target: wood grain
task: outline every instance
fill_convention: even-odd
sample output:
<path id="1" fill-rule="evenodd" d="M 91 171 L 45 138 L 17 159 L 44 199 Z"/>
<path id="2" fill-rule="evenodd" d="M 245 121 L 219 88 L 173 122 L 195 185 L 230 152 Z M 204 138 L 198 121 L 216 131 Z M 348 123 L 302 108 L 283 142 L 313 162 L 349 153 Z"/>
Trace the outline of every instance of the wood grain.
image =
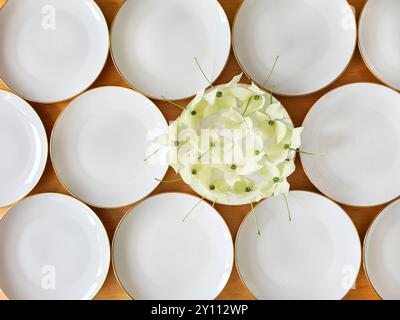
<path id="1" fill-rule="evenodd" d="M 323 95 L 334 88 L 353 82 L 378 82 L 364 64 L 357 49 L 350 65 L 344 74 L 333 84 L 327 88 L 315 94 L 297 98 L 283 97 L 278 97 L 287 109 L 291 116 L 296 126 L 300 126 L 312 105 Z M 366 231 L 372 220 L 382 208 L 354 208 L 342 206 L 350 216 L 358 229 L 361 239 L 363 239 Z M 53 126 L 61 111 L 67 106 L 68 102 L 50 105 L 31 103 L 44 123 L 49 137 Z M 215 206 L 227 222 L 232 233 L 233 237 L 235 237 L 240 224 L 249 210 L 248 206 L 237 207 Z M 67 193 L 56 177 L 49 159 L 44 175 L 31 194 L 47 192 L 54 192 Z M 253 299 L 252 295 L 245 289 L 240 280 L 236 270 L 234 270 L 228 284 L 218 299 Z M 95 299 L 129 299 L 118 284 L 110 267 L 106 283 Z M 116 226 L 129 207 L 121 209 L 113 210 L 94 209 L 105 225 L 110 239 L 112 239 Z M 345 299 L 374 299 L 378 298 L 369 284 L 362 269 L 361 270 L 354 290 L 351 290 Z M 107 85 L 127 86 L 117 72 L 109 57 L 105 68 L 97 81 L 93 84 L 92 88 Z M 300 162 L 297 161 L 297 171 L 290 179 L 293 190 L 308 190 L 318 192 L 305 175 Z M 96 0 L 106 16 L 109 26 L 123 0 Z M 235 75 L 241 72 L 232 52 L 227 66 L 217 83 L 226 83 Z M 219 0 L 226 12 L 231 24 L 242 0 Z M 175 120 L 181 111 L 163 102 L 154 101 L 168 120 Z M 167 184 L 160 186 L 154 193 L 169 191 L 181 191 L 191 193 L 190 189 L 181 182 L 173 185 Z M 349 3 L 355 7 L 358 16 L 366 0 L 350 0 Z M 167 175 L 169 179 L 175 177 L 174 173 L 170 170 Z M 0 217 L 2 216 L 7 208 L 0 209 Z M 0 88 L 7 89 L 5 85 L 0 84 Z M 7 155 L 5 150 L 1 150 L 3 156 Z M 0 298 L 5 298 L 0 291 Z M 0 5 L 4 3 L 4 0 L 0 0 Z M 183 105 L 189 101 L 182 101 Z"/>

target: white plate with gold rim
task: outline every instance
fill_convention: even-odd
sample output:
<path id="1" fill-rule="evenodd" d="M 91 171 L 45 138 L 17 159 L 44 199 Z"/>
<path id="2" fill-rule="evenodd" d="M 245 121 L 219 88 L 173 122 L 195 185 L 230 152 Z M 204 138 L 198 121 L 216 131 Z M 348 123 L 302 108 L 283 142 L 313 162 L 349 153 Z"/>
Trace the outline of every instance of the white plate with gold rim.
<path id="1" fill-rule="evenodd" d="M 131 86 L 150 97 L 157 99 L 167 98 L 173 100 L 187 98 L 194 95 L 200 90 L 206 88 L 209 84 L 196 64 L 195 57 L 210 81 L 214 82 L 224 68 L 229 57 L 231 40 L 229 22 L 221 5 L 215 0 L 130 0 L 124 2 L 115 18 L 111 32 L 111 51 L 115 64 L 122 75 Z"/>
<path id="2" fill-rule="evenodd" d="M 274 91 L 276 94 L 292 96 L 308 94 L 322 89 L 338 78 L 348 65 L 354 52 L 356 44 L 356 22 L 352 9 L 346 0 L 296 0 L 246 0 L 238 11 L 233 29 L 233 48 L 239 63 L 248 76 L 260 85 L 264 84 L 277 56 L 280 57 L 272 76 L 271 81 L 265 84 L 266 89 Z"/>
<path id="3" fill-rule="evenodd" d="M 38 115 L 28 103 L 14 94 L 0 89 L 0 148 L 2 155 L 0 162 L 0 207 L 5 207 L 14 203 L 27 195 L 35 187 L 42 175 L 47 161 L 48 149 L 47 136 L 43 125 Z"/>
<path id="4" fill-rule="evenodd" d="M 324 197 L 314 193 L 302 191 L 292 191 L 287 196 L 293 220 L 289 221 L 284 198 L 280 196 L 266 200 L 257 206 L 255 210 L 261 235 L 258 235 L 253 214 L 249 213 L 243 222 L 239 230 L 236 242 L 236 261 L 238 270 L 242 280 L 247 287 L 258 300 L 335 300 L 343 298 L 355 283 L 361 264 L 361 244 L 356 228 L 344 210 L 332 201 Z"/>
<path id="5" fill-rule="evenodd" d="M 0 78 L 13 90 L 28 100 L 46 103 L 56 102 L 68 99 L 83 91 L 93 83 L 100 73 L 105 64 L 108 55 L 109 43 L 109 35 L 107 23 L 100 9 L 93 0 L 24 0 L 8 0 L 0 11 L 0 73 Z"/>
<path id="6" fill-rule="evenodd" d="M 395 89 L 400 90 L 400 37 L 398 36 L 400 28 L 400 2 L 397 0 L 369 0 L 365 5 L 359 23 L 359 47 L 363 58 L 365 62 L 370 69 L 379 79 Z"/>
<path id="7" fill-rule="evenodd" d="M 400 300 L 400 254 L 399 250 L 400 236 L 400 199 L 387 207 L 378 215 L 371 225 L 366 235 L 364 246 L 364 267 L 369 280 L 375 290 L 382 299 L 391 300 Z"/>
<path id="8" fill-rule="evenodd" d="M 121 285 L 129 296 L 138 300 L 208 300 L 216 298 L 225 286 L 230 276 L 233 265 L 233 245 L 230 232 L 226 224 L 218 212 L 207 203 L 194 196 L 180 193 L 164 193 L 150 198 L 139 204 L 127 213 L 118 227 L 114 237 L 112 255 L 115 274 Z M 191 215 L 187 215 L 192 210 Z"/>
<path id="9" fill-rule="evenodd" d="M 310 152 L 321 153 L 321 155 L 309 156 L 301 153 L 301 159 L 305 172 L 311 181 L 321 192 L 338 202 L 353 206 L 374 206 L 389 202 L 400 195 L 400 168 L 399 164 L 400 158 L 400 128 L 398 124 L 400 117 L 400 94 L 384 86 L 370 83 L 355 83 L 338 88 L 324 95 L 312 108 L 307 115 L 303 124 L 304 130 L 302 136 L 302 150 Z"/>
<path id="10" fill-rule="evenodd" d="M 81 300 L 92 299 L 101 288 L 106 278 L 110 263 L 110 247 L 108 237 L 103 225 L 94 212 L 88 207 L 72 197 L 59 194 L 48 193 L 28 197 L 9 209 L 0 221 L 0 286 L 8 298 L 18 300 Z"/>
<path id="11" fill-rule="evenodd" d="M 146 162 L 146 152 L 151 136 L 167 130 L 167 122 L 158 108 L 146 97 L 130 89 L 119 87 L 101 87 L 86 92 L 73 100 L 59 117 L 53 129 L 51 140 L 51 158 L 56 173 L 67 189 L 78 198 L 95 207 L 113 208 L 126 206 L 142 199 L 154 190 L 159 183 L 156 179 L 162 179 L 168 168 L 167 164 Z"/>

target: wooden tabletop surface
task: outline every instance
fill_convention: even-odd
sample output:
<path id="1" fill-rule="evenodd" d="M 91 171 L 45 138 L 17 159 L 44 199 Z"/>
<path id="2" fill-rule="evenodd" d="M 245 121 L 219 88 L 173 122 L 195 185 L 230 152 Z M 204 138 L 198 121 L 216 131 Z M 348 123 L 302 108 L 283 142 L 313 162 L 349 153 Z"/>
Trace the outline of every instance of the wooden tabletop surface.
<path id="1" fill-rule="evenodd" d="M 289 112 L 296 126 L 300 126 L 310 108 L 322 95 L 335 88 L 349 83 L 360 82 L 378 82 L 366 67 L 357 49 L 350 65 L 344 74 L 332 85 L 318 93 L 302 97 L 278 97 Z M 352 219 L 357 227 L 362 241 L 370 223 L 383 207 L 369 208 L 354 208 L 342 206 Z M 41 118 L 45 126 L 48 136 L 50 135 L 52 128 L 60 112 L 66 107 L 69 101 L 51 105 L 31 103 Z M 220 206 L 216 205 L 217 209 L 227 222 L 234 238 L 244 217 L 249 210 L 249 206 L 236 207 Z M 218 299 L 253 299 L 251 293 L 244 287 L 239 278 L 236 270 L 234 270 L 226 287 L 221 294 Z M 60 183 L 55 175 L 49 159 L 45 172 L 39 183 L 31 194 L 50 192 L 68 193 Z M 111 239 L 120 220 L 129 207 L 113 210 L 93 209 L 103 222 Z M 118 74 L 109 56 L 106 66 L 97 81 L 93 84 L 92 88 L 108 85 L 113 85 L 129 87 Z M 111 268 L 104 286 L 98 294 L 95 299 L 128 299 L 128 298 L 115 279 Z M 378 298 L 369 284 L 362 269 L 361 269 L 355 288 L 349 292 L 345 299 L 374 299 Z M 305 175 L 299 160 L 298 159 L 296 173 L 289 179 L 293 190 L 306 190 L 318 192 Z M 110 26 L 113 18 L 123 0 L 97 0 Z M 232 52 L 229 61 L 224 71 L 216 83 L 226 83 L 234 76 L 241 72 Z M 231 25 L 242 0 L 219 0 L 226 12 Z M 172 107 L 164 102 L 154 101 L 168 120 L 174 120 L 179 116 L 180 110 Z M 191 189 L 182 183 L 165 184 L 158 187 L 154 194 L 167 191 L 179 191 L 192 193 Z M 355 7 L 358 19 L 361 10 L 366 0 L 349 0 L 349 3 Z M 166 179 L 172 179 L 175 175 L 170 169 Z M 4 213 L 7 208 L 0 209 L 0 218 Z M 0 299 L 5 299 L 4 295 L 0 291 Z M 5 85 L 0 83 L 0 88 L 7 89 Z M 6 1 L 0 0 L 0 6 Z M 7 150 L 1 150 L 5 156 Z M 189 101 L 182 101 L 183 105 Z"/>

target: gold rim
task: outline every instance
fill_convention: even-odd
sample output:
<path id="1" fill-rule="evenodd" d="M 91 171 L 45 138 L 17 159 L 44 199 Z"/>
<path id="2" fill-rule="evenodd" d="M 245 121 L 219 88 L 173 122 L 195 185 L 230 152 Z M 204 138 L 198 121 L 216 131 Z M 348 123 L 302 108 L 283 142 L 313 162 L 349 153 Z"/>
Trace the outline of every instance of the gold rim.
<path id="1" fill-rule="evenodd" d="M 358 45 L 359 51 L 365 65 L 375 78 L 383 84 L 388 87 L 396 91 L 396 92 L 400 92 L 400 88 L 396 88 L 393 86 L 387 83 L 382 79 L 378 75 L 369 64 L 365 56 L 363 48 L 361 42 L 361 37 L 359 34 L 358 41 Z M 358 30 L 361 31 L 361 23 L 363 16 L 364 13 L 368 3 L 368 1 L 366 1 L 362 8 L 358 22 Z"/>
<path id="2" fill-rule="evenodd" d="M 323 195 L 327 198 L 333 201 L 349 207 L 352 208 L 361 209 L 374 208 L 389 204 L 390 203 L 399 198 L 400 198 L 400 195 L 398 195 L 394 198 L 390 200 L 383 203 L 365 206 L 355 205 L 350 204 L 339 201 L 332 198 L 320 190 L 314 183 L 310 178 L 303 164 L 303 155 L 300 154 L 300 158 L 303 170 L 307 178 L 316 189 Z M 381 84 L 369 82 L 355 82 L 357 83 L 352 83 L 343 85 L 334 89 L 331 91 L 329 93 L 339 89 L 350 85 L 363 84 L 370 84 L 383 87 L 389 90 L 393 90 L 389 88 Z M 303 128 L 306 120 L 307 120 L 308 116 L 312 110 L 316 105 L 327 93 L 326 94 L 319 98 L 312 106 L 307 113 L 304 120 L 302 124 Z M 393 91 L 397 93 L 398 92 L 394 90 Z"/>
<path id="3" fill-rule="evenodd" d="M 153 96 L 144 92 L 140 90 L 128 81 L 123 74 L 119 67 L 113 52 L 112 39 L 113 32 L 116 20 L 123 7 L 126 3 L 126 0 L 123 0 L 122 4 L 121 4 L 112 20 L 110 31 L 110 53 L 113 64 L 118 73 L 122 79 L 125 83 L 127 85 L 136 91 L 149 98 L 154 100 L 163 101 L 163 98 Z M 229 30 L 229 48 L 225 63 L 223 67 L 216 77 L 210 82 L 213 84 L 218 80 L 226 68 L 229 61 L 230 53 L 232 46 L 232 40 L 230 24 L 225 11 L 219 2 L 215 0 L 224 13 L 228 24 Z M 178 101 L 190 99 L 196 96 L 196 92 L 195 94 L 185 97 L 177 99 L 174 99 L 174 101 Z M 205 88 L 206 89 L 209 87 Z"/>
<path id="4" fill-rule="evenodd" d="M 84 203 L 73 197 L 69 195 L 60 193 L 52 192 L 47 192 L 45 193 L 39 193 L 34 195 L 28 196 L 18 201 L 13 205 L 6 210 L 2 216 L 0 216 L 0 222 L 7 214 L 11 214 L 9 212 L 16 206 L 21 202 L 29 199 L 32 198 L 45 195 L 59 195 L 75 200 L 73 201 L 77 201 L 87 209 L 89 209 L 89 211 L 99 223 L 99 224 L 103 230 L 109 245 L 109 255 L 107 272 L 105 274 L 104 280 L 103 280 L 99 289 L 91 298 L 90 300 L 94 299 L 95 297 L 100 291 L 104 285 L 107 279 L 108 274 L 110 269 L 111 259 L 111 252 L 110 239 L 103 223 L 96 213 L 88 206 Z M 2 289 L 3 292 L 6 298 L 10 300 L 6 293 L 4 289 Z"/>
<path id="5" fill-rule="evenodd" d="M 231 254 L 232 252 L 232 263 L 231 268 L 228 279 L 224 287 L 220 289 L 217 295 L 212 300 L 216 300 L 223 291 L 227 285 L 232 274 L 233 270 L 235 257 L 233 237 L 228 225 L 222 215 L 213 207 L 206 201 L 202 199 L 196 195 L 183 192 L 176 191 L 168 192 L 161 192 L 157 194 L 148 196 L 137 203 L 131 208 L 126 212 L 118 224 L 113 237 L 111 249 L 111 262 L 115 277 L 118 283 L 125 293 L 130 299 L 135 300 L 134 295 L 129 293 L 124 286 L 121 281 L 116 270 L 114 258 L 115 246 L 115 240 L 118 234 L 118 232 L 122 224 L 125 220 L 130 214 L 134 214 L 133 212 L 135 208 L 144 202 L 158 196 L 168 194 L 177 194 L 182 195 L 189 196 L 202 201 L 212 208 L 216 215 L 220 217 L 222 222 L 225 226 L 229 233 L 232 247 Z"/>
<path id="6" fill-rule="evenodd" d="M 37 100 L 27 97 L 20 93 L 8 84 L 7 83 L 4 79 L 0 77 L 0 82 L 1 82 L 13 93 L 23 99 L 34 103 L 45 104 L 53 104 L 65 102 L 71 99 L 73 99 L 80 95 L 89 89 L 97 80 L 101 74 L 105 67 L 108 59 L 108 52 L 110 48 L 111 43 L 109 33 L 109 29 L 104 15 L 101 9 L 94 0 L 91 0 L 101 14 L 104 20 L 107 29 L 108 37 L 108 50 L 103 65 L 99 71 L 97 75 L 91 83 L 82 90 L 79 92 L 67 98 L 64 98 L 60 100 L 50 101 L 45 101 Z M 10 1 L 6 0 L 6 1 L 2 7 L 0 7 L 0 10 L 4 9 L 6 4 Z"/>
<path id="7" fill-rule="evenodd" d="M 12 92 L 2 89 L 0 89 L 0 91 L 6 92 L 12 94 L 13 94 L 20 99 L 30 107 L 33 112 L 38 118 L 39 119 L 43 129 L 45 139 L 45 143 L 47 150 L 45 158 L 45 162 L 43 167 L 40 173 L 39 178 L 35 185 L 33 185 L 31 189 L 22 197 L 15 201 L 10 204 L 4 206 L 0 206 L 0 209 L 4 209 L 15 205 L 21 200 L 31 193 L 38 184 L 41 179 L 42 178 L 47 165 L 49 153 L 49 146 L 47 133 L 45 128 L 43 122 L 33 107 L 26 101 L 19 96 L 15 94 Z"/>
<path id="8" fill-rule="evenodd" d="M 354 46 L 353 51 L 346 65 L 340 74 L 332 81 L 328 84 L 316 90 L 307 93 L 297 94 L 286 94 L 273 90 L 274 94 L 284 97 L 302 97 L 311 95 L 323 90 L 327 88 L 336 82 L 348 69 L 354 57 L 356 51 L 357 45 L 358 32 L 357 27 L 356 12 L 354 12 L 353 7 L 349 4 L 348 0 L 346 0 L 347 5 L 353 14 L 352 15 L 354 19 L 355 33 Z M 241 63 L 236 50 L 235 43 L 234 38 L 235 40 L 235 29 L 238 17 L 239 14 L 246 0 L 244 0 L 240 5 L 235 15 L 233 23 L 232 32 L 232 46 L 234 55 L 237 62 L 240 68 L 247 78 L 254 82 L 256 85 L 265 90 L 269 88 L 263 88 L 259 83 L 252 79 L 245 69 Z"/>
<path id="9" fill-rule="evenodd" d="M 375 293 L 381 300 L 385 300 L 383 298 L 378 292 L 374 286 L 369 275 L 366 262 L 366 243 L 371 230 L 378 218 L 382 217 L 383 214 L 385 210 L 389 208 L 389 207 L 394 204 L 399 200 L 396 200 L 392 202 L 387 206 L 381 210 L 379 212 L 374 218 L 370 224 L 365 235 L 363 243 L 363 268 L 368 282 Z"/>
<path id="10" fill-rule="evenodd" d="M 122 206 L 112 207 L 105 207 L 94 204 L 89 202 L 82 199 L 73 192 L 65 185 L 58 172 L 55 163 L 53 159 L 53 154 L 52 147 L 54 135 L 55 130 L 61 118 L 64 113 L 68 108 L 69 104 L 58 116 L 53 126 L 51 133 L 49 147 L 50 160 L 56 176 L 60 183 L 67 192 L 74 197 L 80 201 L 92 207 L 100 209 L 121 209 L 130 206 L 142 200 L 138 200 Z M 165 122 L 168 127 L 168 123 L 161 111 L 154 103 L 145 96 L 140 93 L 133 90 L 129 88 L 117 86 L 102 86 L 93 88 L 85 92 L 85 94 L 92 91 L 103 88 L 107 88 L 111 87 L 124 89 L 125 90 L 129 90 L 135 93 L 135 94 L 139 94 L 146 99 L 151 102 L 154 106 L 159 112 L 161 116 L 165 121 Z M 160 181 L 149 194 L 153 193 L 161 183 Z M 162 176 L 163 179 L 167 174 L 169 166 L 168 166 L 165 172 Z M 74 100 L 79 97 L 77 97 L 69 103 L 71 104 Z"/>
<path id="11" fill-rule="evenodd" d="M 289 192 L 296 192 L 307 193 L 320 196 L 326 199 L 340 209 L 352 224 L 358 240 L 359 248 L 360 255 L 362 255 L 362 246 L 358 230 L 353 221 L 347 212 L 339 205 L 334 201 L 325 196 L 320 194 L 316 192 L 301 190 L 292 190 Z M 236 235 L 235 244 L 235 263 L 238 274 L 241 281 L 245 288 L 252 294 L 255 299 L 259 300 L 248 287 L 242 276 L 238 265 L 238 261 L 237 256 L 238 258 L 237 247 L 238 239 L 241 233 L 244 224 L 252 213 L 250 210 L 246 215 L 241 224 Z M 269 199 L 264 199 L 254 205 L 254 210 L 260 205 L 272 198 L 267 198 Z M 361 268 L 362 261 L 362 257 L 360 257 L 360 261 L 358 271 L 356 277 L 356 281 L 359 276 Z M 351 287 L 346 293 L 340 300 L 343 300 L 346 296 L 352 289 Z"/>

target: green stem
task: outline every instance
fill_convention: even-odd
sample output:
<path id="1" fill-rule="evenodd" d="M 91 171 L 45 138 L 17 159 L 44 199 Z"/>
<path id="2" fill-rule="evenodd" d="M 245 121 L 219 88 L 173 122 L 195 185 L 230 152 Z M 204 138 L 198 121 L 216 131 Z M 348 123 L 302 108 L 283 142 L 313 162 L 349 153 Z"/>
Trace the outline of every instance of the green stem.
<path id="1" fill-rule="evenodd" d="M 214 88 L 211 81 L 209 79 L 206 75 L 197 58 L 198 57 L 195 57 L 195 61 L 197 65 L 197 66 L 204 77 L 209 84 L 210 87 L 213 88 Z"/>
<path id="2" fill-rule="evenodd" d="M 321 156 L 325 154 L 323 153 L 314 153 L 303 151 L 298 149 L 290 148 L 291 151 L 294 151 L 298 153 L 312 156 Z"/>
<path id="3" fill-rule="evenodd" d="M 162 180 L 155 178 L 156 181 L 163 183 L 173 183 L 178 182 L 182 180 L 182 178 L 175 179 L 171 180 Z"/>
<path id="4" fill-rule="evenodd" d="M 291 222 L 292 221 L 292 217 L 288 201 L 286 194 L 283 194 L 283 195 L 285 202 L 289 217 L 289 221 Z"/>
<path id="5" fill-rule="evenodd" d="M 248 101 L 246 106 L 242 115 L 244 117 L 247 111 L 252 99 L 253 99 L 253 95 L 251 96 L 250 97 Z"/>
<path id="6" fill-rule="evenodd" d="M 198 206 L 205 198 L 205 197 L 204 195 L 200 201 L 199 199 L 199 201 L 186 215 L 183 219 L 182 222 L 185 222 L 187 219 L 191 214 Z"/>
<path id="7" fill-rule="evenodd" d="M 262 88 L 264 88 L 270 79 L 274 71 L 278 61 L 280 57 L 278 56 L 280 55 L 276 56 L 273 66 L 269 74 L 264 82 L 262 86 Z"/>
<path id="8" fill-rule="evenodd" d="M 198 157 L 198 160 L 200 160 L 211 151 L 212 147 L 211 146 L 208 150 Z"/>
<path id="9" fill-rule="evenodd" d="M 187 110 L 185 108 L 176 103 L 171 100 L 166 98 L 167 97 L 161 96 L 163 100 L 169 103 L 174 106 L 179 108 L 183 110 Z"/>
<path id="10" fill-rule="evenodd" d="M 146 162 L 152 157 L 160 151 L 163 149 L 161 148 L 158 149 L 144 159 L 144 162 Z"/>
<path id="11" fill-rule="evenodd" d="M 257 217 L 256 213 L 254 209 L 253 203 L 250 203 L 252 211 L 253 216 L 255 221 L 255 224 L 257 229 L 257 233 L 260 237 L 261 235 L 261 233 Z"/>

